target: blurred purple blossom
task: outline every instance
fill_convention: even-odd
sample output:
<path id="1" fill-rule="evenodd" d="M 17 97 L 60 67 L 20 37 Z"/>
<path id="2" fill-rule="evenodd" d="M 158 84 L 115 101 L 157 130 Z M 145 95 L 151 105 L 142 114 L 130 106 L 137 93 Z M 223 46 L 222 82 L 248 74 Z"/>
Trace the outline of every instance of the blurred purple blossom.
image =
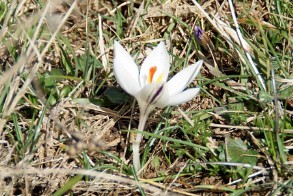
<path id="1" fill-rule="evenodd" d="M 203 31 L 199 26 L 195 26 L 194 33 L 195 38 L 199 40 L 201 40 L 203 35 Z"/>
<path id="2" fill-rule="evenodd" d="M 210 39 L 207 35 L 199 26 L 195 26 L 194 31 L 194 36 L 196 40 L 197 43 L 202 46 L 205 50 L 209 51 L 209 49 L 214 50 L 214 46 Z"/>

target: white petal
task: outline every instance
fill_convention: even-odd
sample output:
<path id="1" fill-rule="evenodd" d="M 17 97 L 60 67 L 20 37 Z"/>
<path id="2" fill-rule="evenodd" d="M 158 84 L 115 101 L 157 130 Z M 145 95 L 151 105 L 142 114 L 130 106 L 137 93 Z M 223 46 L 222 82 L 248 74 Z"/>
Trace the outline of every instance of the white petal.
<path id="1" fill-rule="evenodd" d="M 192 89 L 188 89 L 178 94 L 174 95 L 170 97 L 169 98 L 168 104 L 166 105 L 171 106 L 179 105 L 186 102 L 187 102 L 191 100 L 197 95 L 200 90 L 200 88 L 190 88 Z"/>
<path id="2" fill-rule="evenodd" d="M 152 83 L 143 87 L 139 93 L 137 94 L 136 99 L 139 100 L 146 102 L 146 104 L 150 105 L 151 104 L 153 105 L 161 96 L 164 92 L 166 88 L 166 84 L 162 83 Z"/>
<path id="3" fill-rule="evenodd" d="M 133 96 L 137 94 L 140 91 L 139 74 L 138 68 L 131 56 L 128 53 L 116 40 L 114 43 L 114 68 L 113 68 L 116 79 L 120 86 L 128 93 Z"/>
<path id="4" fill-rule="evenodd" d="M 183 91 L 194 79 L 199 72 L 203 63 L 202 59 L 194 64 L 187 67 L 178 73 L 173 77 L 172 77 L 170 81 L 168 81 L 167 85 L 169 92 L 169 94 L 170 96 L 175 95 Z"/>
<path id="5" fill-rule="evenodd" d="M 156 106 L 157 100 L 158 100 L 162 97 L 160 96 L 167 94 L 165 93 L 164 93 L 166 88 L 165 87 L 166 83 L 151 83 L 153 84 L 149 84 L 143 87 L 135 97 L 139 105 L 140 113 L 140 115 L 148 115 L 157 105 Z"/>
<path id="6" fill-rule="evenodd" d="M 169 105 L 168 104 L 170 97 L 168 91 L 168 90 L 165 85 L 165 88 L 158 100 L 156 101 L 154 105 L 156 106 L 154 107 L 163 108 L 165 107 Z"/>
<path id="7" fill-rule="evenodd" d="M 150 68 L 156 66 L 157 70 L 154 75 L 153 78 L 154 81 L 157 81 L 161 76 L 161 80 L 157 82 L 165 82 L 167 79 L 169 71 L 170 66 L 169 61 L 169 56 L 165 46 L 164 42 L 160 42 L 158 46 L 153 49 L 144 61 L 141 67 L 140 74 L 140 79 L 141 85 L 145 85 L 146 84 L 149 73 Z"/>

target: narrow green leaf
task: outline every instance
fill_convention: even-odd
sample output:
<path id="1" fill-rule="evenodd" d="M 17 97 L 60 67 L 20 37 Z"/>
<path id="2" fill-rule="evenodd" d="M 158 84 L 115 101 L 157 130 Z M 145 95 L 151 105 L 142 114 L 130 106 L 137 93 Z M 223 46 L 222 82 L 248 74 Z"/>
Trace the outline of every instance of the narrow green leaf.
<path id="1" fill-rule="evenodd" d="M 59 189 L 52 195 L 55 196 L 61 196 L 63 195 L 68 191 L 77 183 L 82 180 L 83 176 L 84 175 L 78 175 L 70 179 Z"/>

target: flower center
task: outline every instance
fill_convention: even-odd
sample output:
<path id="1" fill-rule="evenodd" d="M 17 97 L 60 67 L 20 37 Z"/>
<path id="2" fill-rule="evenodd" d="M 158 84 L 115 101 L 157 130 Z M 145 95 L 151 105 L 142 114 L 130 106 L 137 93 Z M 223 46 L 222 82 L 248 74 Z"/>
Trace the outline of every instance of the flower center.
<path id="1" fill-rule="evenodd" d="M 157 67 L 156 66 L 152 66 L 149 70 L 148 79 L 147 78 L 148 83 L 152 83 L 154 75 L 157 70 Z"/>
<path id="2" fill-rule="evenodd" d="M 155 74 L 157 70 L 157 67 L 156 66 L 152 66 L 151 68 L 150 66 L 149 73 L 147 79 L 147 81 L 149 84 L 153 82 L 153 79 Z M 161 74 L 157 77 L 156 81 L 157 83 L 161 82 L 163 78 L 163 74 Z"/>

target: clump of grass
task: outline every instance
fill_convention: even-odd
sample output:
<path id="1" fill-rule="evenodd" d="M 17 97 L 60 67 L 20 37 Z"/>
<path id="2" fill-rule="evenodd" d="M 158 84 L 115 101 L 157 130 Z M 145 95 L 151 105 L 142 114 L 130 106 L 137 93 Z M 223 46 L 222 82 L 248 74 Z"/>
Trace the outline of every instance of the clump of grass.
<path id="1" fill-rule="evenodd" d="M 233 5 L 216 1 L 199 3 L 192 1 L 159 2 L 150 0 L 143 2 L 136 1 L 123 3 L 105 1 L 86 2 L 80 1 L 52 3 L 24 1 L 17 5 L 15 1 L 0 3 L 0 56 L 0 190 L 5 194 L 41 194 L 45 195 L 80 194 L 110 194 L 115 189 L 117 194 L 134 194 L 173 193 L 189 195 L 200 193 L 241 194 L 249 193 L 292 194 L 292 92 L 292 23 L 293 11 L 291 2 L 279 0 L 272 2 L 237 2 Z M 178 107 L 163 109 L 152 114 L 143 133 L 144 137 L 141 147 L 143 172 L 138 179 L 132 167 L 132 150 L 129 142 L 131 133 L 137 133 L 138 113 L 136 102 L 118 87 L 112 73 L 112 46 L 115 39 L 126 45 L 139 64 L 146 57 L 146 52 L 162 40 L 166 42 L 171 58 L 171 75 L 199 59 L 204 59 L 205 65 L 198 80 L 191 84 L 201 86 L 201 93 L 190 102 Z M 193 37 L 193 28 L 196 25 L 203 29 L 216 47 L 211 51 L 199 45 Z M 248 43 L 249 49 L 245 47 L 239 35 Z M 233 20 L 232 13 L 236 13 L 237 20 Z"/>

